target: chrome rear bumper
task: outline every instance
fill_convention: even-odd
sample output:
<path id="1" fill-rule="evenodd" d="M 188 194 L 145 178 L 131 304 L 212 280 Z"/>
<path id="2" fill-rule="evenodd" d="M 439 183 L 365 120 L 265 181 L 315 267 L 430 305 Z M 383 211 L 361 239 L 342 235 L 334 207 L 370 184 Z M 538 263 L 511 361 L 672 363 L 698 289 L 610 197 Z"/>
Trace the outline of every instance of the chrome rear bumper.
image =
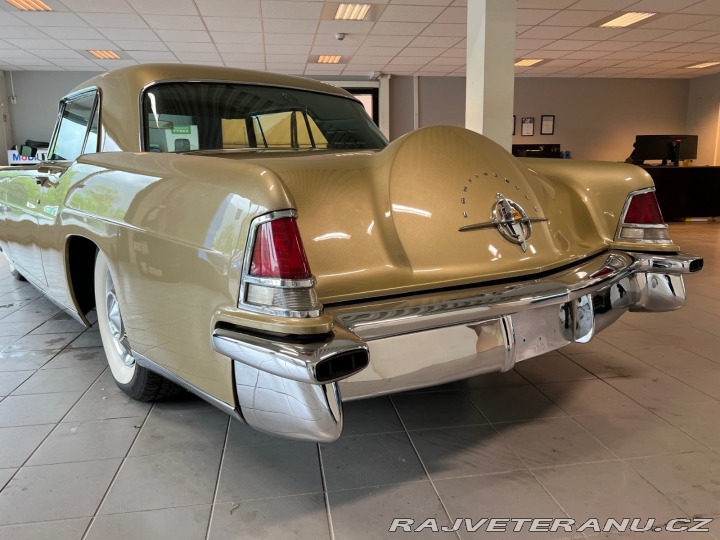
<path id="1" fill-rule="evenodd" d="M 684 306 L 685 292 L 682 274 L 701 270 L 703 259 L 686 254 L 660 255 L 614 251 L 538 279 L 328 308 L 336 321 L 335 335 L 314 343 L 295 343 L 218 328 L 213 334 L 214 349 L 233 359 L 238 405 L 243 419 L 255 428 L 291 438 L 327 442 L 337 439 L 342 431 L 342 400 L 349 400 L 454 381 L 483 373 L 510 370 L 515 363 L 575 342 L 587 342 L 627 311 L 670 311 Z"/>

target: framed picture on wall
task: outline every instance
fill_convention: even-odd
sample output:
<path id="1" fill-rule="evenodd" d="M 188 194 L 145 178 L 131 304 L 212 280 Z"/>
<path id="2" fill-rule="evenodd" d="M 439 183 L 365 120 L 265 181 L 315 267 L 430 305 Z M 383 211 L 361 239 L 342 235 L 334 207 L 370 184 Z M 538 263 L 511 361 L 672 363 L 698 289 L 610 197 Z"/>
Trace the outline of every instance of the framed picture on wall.
<path id="1" fill-rule="evenodd" d="M 541 126 L 540 135 L 553 135 L 554 133 L 555 119 L 555 115 L 541 115 Z"/>
<path id="2" fill-rule="evenodd" d="M 521 120 L 521 136 L 534 136 L 534 117 L 523 117 Z"/>
<path id="3" fill-rule="evenodd" d="M 513 137 L 516 133 L 516 115 L 513 115 L 512 133 Z"/>

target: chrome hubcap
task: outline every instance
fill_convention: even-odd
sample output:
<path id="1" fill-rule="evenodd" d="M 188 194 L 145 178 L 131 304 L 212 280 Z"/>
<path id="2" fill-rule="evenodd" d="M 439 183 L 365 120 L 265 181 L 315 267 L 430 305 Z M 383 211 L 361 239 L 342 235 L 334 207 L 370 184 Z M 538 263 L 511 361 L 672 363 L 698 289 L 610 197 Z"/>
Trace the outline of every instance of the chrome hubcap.
<path id="1" fill-rule="evenodd" d="M 106 305 L 108 320 L 108 325 L 112 335 L 113 341 L 123 363 L 127 366 L 131 366 L 136 362 L 130 353 L 130 349 L 125 332 L 124 325 L 121 314 L 119 304 L 114 288 L 108 288 L 106 295 Z"/>

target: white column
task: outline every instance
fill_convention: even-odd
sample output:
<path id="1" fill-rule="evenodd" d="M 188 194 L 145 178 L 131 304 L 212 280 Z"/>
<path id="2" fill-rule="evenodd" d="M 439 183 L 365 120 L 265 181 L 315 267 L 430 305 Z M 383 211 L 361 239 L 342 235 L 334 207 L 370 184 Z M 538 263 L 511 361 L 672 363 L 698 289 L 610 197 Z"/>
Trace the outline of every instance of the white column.
<path id="1" fill-rule="evenodd" d="M 467 29 L 466 106 L 466 128 L 482 133 L 509 150 L 512 143 L 512 122 L 514 91 L 515 36 L 516 20 L 516 2 L 511 0 L 468 0 Z"/>

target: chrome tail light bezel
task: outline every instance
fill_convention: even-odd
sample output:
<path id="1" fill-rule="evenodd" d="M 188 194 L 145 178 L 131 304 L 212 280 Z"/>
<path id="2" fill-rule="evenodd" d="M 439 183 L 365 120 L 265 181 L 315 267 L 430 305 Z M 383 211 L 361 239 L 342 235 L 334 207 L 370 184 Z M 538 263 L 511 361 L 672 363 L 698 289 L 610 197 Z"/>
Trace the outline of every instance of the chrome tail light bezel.
<path id="1" fill-rule="evenodd" d="M 259 228 L 265 223 L 283 218 L 290 218 L 297 219 L 297 212 L 291 209 L 268 213 L 257 217 L 251 222 L 248 233 L 248 238 L 243 259 L 243 265 L 238 303 L 238 307 L 253 312 L 285 317 L 301 318 L 320 317 L 323 313 L 323 308 L 317 297 L 315 290 L 316 280 L 313 275 L 308 279 L 295 280 L 267 277 L 255 276 L 250 273 L 255 244 Z M 273 294 L 290 301 L 300 293 L 307 295 L 308 305 L 301 309 L 249 301 L 249 297 L 254 294 L 263 294 Z"/>
<path id="2" fill-rule="evenodd" d="M 627 197 L 622 210 L 615 235 L 615 242 L 625 242 L 654 245 L 661 244 L 671 244 L 672 242 L 668 233 L 668 225 L 665 223 L 653 223 L 649 224 L 633 223 L 626 223 L 625 220 L 631 205 L 633 197 L 649 193 L 655 194 L 656 190 L 654 187 L 650 187 L 630 192 Z M 649 235 L 656 235 L 660 238 L 645 238 Z M 628 235 L 627 233 L 641 235 L 640 237 Z M 657 204 L 656 196 L 655 200 Z"/>

